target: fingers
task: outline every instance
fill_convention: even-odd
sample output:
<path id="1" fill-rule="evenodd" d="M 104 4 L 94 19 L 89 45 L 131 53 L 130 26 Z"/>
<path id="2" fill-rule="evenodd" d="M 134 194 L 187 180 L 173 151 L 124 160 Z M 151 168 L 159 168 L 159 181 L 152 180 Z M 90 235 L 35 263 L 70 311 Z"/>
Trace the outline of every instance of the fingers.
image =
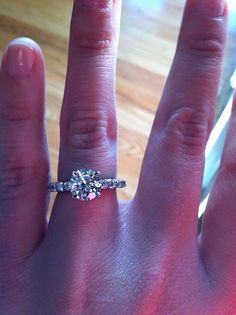
<path id="1" fill-rule="evenodd" d="M 114 176 L 116 173 L 116 125 L 115 102 L 115 75 L 118 29 L 119 24 L 118 20 L 120 9 L 120 1 L 101 0 L 97 1 L 85 0 L 81 1 L 76 0 L 74 4 L 71 27 L 68 68 L 65 92 L 61 116 L 61 139 L 59 169 L 59 178 L 66 181 L 71 175 L 72 171 L 79 167 L 94 168 L 103 171 L 106 176 Z"/>
<path id="2" fill-rule="evenodd" d="M 45 225 L 45 214 L 48 200 L 47 187 L 49 179 L 49 163 L 44 122 L 44 104 L 45 100 L 44 91 L 44 62 L 42 53 L 39 47 L 32 40 L 24 38 L 20 38 L 11 42 L 7 48 L 3 57 L 0 75 L 0 246 L 1 264 L 14 256 L 20 260 L 31 254 L 32 250 L 38 245 L 44 233 Z"/>
<path id="3" fill-rule="evenodd" d="M 115 98 L 115 80 L 117 47 L 121 1 L 99 0 L 75 0 L 73 10 L 71 24 L 69 52 L 68 67 L 65 91 L 61 114 L 60 129 L 60 153 L 58 171 L 58 181 L 68 181 L 72 175 L 72 171 L 84 168 L 99 170 L 104 178 L 112 178 L 116 176 L 117 152 Z M 104 216 L 108 215 L 107 219 L 114 210 L 116 202 L 115 190 L 102 191 L 102 197 L 89 202 L 72 199 L 70 191 L 57 196 L 53 211 L 51 221 L 58 233 L 62 233 L 68 228 L 71 234 L 73 224 L 75 224 L 76 236 L 78 232 L 78 222 L 82 225 L 83 219 L 90 218 L 92 211 L 96 211 L 95 218 L 99 216 L 105 220 Z M 78 211 L 86 208 L 85 212 Z"/>
<path id="4" fill-rule="evenodd" d="M 153 230 L 166 231 L 169 237 L 176 237 L 178 233 L 182 234 L 179 240 L 196 239 L 197 231 L 197 214 L 200 197 L 204 160 L 204 152 L 206 143 L 212 124 L 226 35 L 226 24 L 227 15 L 225 2 L 218 0 L 207 1 L 195 0 L 187 0 L 182 25 L 175 57 L 157 113 L 148 144 L 142 169 L 141 177 L 136 196 L 134 200 L 138 208 L 136 215 L 136 221 L 139 216 L 144 223 L 152 226 Z"/>
<path id="5" fill-rule="evenodd" d="M 235 243 L 236 239 L 236 232 L 235 228 L 236 218 L 236 170 L 235 166 L 236 146 L 235 138 L 236 132 L 236 98 L 234 95 L 234 102 L 229 127 L 222 158 L 220 170 L 217 177 L 207 205 L 206 211 L 203 218 L 203 224 L 200 244 L 202 255 L 206 265 L 206 268 L 212 280 L 216 280 L 223 285 L 229 285 L 228 288 L 235 284 L 236 266 L 235 267 L 236 253 Z"/>

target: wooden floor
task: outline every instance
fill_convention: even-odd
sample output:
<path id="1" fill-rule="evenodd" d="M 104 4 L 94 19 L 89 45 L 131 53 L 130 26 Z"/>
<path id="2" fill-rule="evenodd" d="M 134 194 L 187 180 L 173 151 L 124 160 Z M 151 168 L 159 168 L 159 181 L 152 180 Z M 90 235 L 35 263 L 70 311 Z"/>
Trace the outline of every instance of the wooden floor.
<path id="1" fill-rule="evenodd" d="M 128 179 L 128 188 L 119 193 L 122 199 L 132 198 L 136 188 L 142 160 L 152 122 L 171 63 L 174 53 L 185 0 L 124 0 L 117 68 L 117 100 L 119 127 L 119 177 Z M 18 36 L 28 36 L 38 42 L 44 51 L 47 69 L 47 110 L 46 114 L 53 178 L 56 179 L 59 141 L 59 131 L 58 126 L 60 109 L 63 92 L 66 68 L 70 15 L 72 7 L 72 0 L 0 0 L 0 49 L 1 53 L 9 41 Z M 233 9 L 233 0 L 231 10 L 231 22 L 228 46 L 226 54 L 225 73 L 231 71 L 235 64 L 236 28 L 233 17 L 235 13 Z"/>

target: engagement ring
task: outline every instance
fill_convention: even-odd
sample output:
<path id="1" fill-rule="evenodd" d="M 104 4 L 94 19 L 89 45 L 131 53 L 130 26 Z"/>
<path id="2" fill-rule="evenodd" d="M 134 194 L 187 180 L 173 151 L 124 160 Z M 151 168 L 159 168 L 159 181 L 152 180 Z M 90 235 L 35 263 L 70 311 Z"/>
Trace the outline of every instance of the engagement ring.
<path id="1" fill-rule="evenodd" d="M 67 182 L 56 182 L 50 183 L 48 187 L 49 191 L 54 192 L 61 192 L 70 191 L 72 194 L 72 198 L 87 201 L 92 200 L 96 198 L 101 196 L 101 189 L 109 189 L 122 188 L 126 187 L 126 181 L 121 179 L 105 179 L 101 177 L 101 172 L 89 169 L 80 169 L 72 172 L 72 178 Z"/>

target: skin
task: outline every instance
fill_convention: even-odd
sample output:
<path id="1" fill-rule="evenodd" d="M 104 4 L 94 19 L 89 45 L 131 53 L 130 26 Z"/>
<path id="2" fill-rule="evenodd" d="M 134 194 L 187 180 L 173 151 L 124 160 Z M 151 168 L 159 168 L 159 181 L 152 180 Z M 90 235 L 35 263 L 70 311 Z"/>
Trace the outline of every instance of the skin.
<path id="1" fill-rule="evenodd" d="M 46 219 L 49 197 L 47 186 L 50 181 L 50 167 L 44 119 L 45 101 L 43 56 L 39 47 L 31 39 L 21 38 L 10 43 L 3 56 L 0 75 L 0 315 L 63 315 L 92 314 L 111 315 L 115 314 L 140 315 L 236 315 L 236 228 L 236 194 L 235 163 L 236 145 L 234 137 L 236 133 L 236 100 L 234 106 L 220 170 L 207 207 L 201 235 L 197 238 L 197 215 L 200 197 L 204 163 L 204 150 L 212 125 L 227 28 L 227 8 L 223 0 L 187 0 L 176 53 L 151 132 L 143 164 L 137 192 L 132 201 L 122 204 L 118 202 L 115 190 L 104 191 L 101 198 L 88 202 L 72 200 L 70 193 L 57 194 L 49 224 Z M 115 99 L 115 72 L 121 2 L 104 0 L 75 0 L 72 17 L 68 69 L 60 122 L 60 153 L 58 171 L 58 181 L 65 181 L 69 179 L 73 170 L 85 167 L 100 170 L 105 178 L 116 177 L 117 155 Z"/>

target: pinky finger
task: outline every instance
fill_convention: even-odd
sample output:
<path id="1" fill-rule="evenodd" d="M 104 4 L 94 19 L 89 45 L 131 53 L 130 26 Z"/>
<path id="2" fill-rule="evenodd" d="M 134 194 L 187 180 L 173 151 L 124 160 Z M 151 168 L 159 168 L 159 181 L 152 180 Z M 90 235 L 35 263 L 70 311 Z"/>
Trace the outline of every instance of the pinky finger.
<path id="1" fill-rule="evenodd" d="M 48 199 L 47 184 L 49 180 L 49 163 L 44 124 L 44 62 L 41 50 L 31 39 L 19 38 L 9 44 L 3 56 L 0 74 L 0 255 L 1 259 L 0 266 L 9 265 L 9 260 L 18 261 L 27 257 L 39 243 L 44 233 L 45 225 L 45 211 Z"/>

